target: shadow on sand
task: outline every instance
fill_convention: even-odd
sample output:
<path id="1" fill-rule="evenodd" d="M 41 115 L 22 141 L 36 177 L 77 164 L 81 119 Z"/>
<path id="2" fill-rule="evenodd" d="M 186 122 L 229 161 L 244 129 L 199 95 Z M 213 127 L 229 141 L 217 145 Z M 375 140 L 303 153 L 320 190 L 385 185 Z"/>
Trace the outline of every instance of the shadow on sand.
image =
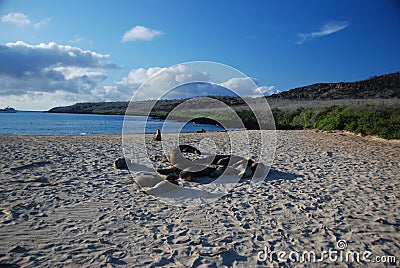
<path id="1" fill-rule="evenodd" d="M 283 180 L 293 180 L 299 178 L 304 178 L 304 175 L 302 175 L 291 173 L 276 170 L 272 168 L 271 168 L 267 176 L 264 180 L 264 181 Z"/>

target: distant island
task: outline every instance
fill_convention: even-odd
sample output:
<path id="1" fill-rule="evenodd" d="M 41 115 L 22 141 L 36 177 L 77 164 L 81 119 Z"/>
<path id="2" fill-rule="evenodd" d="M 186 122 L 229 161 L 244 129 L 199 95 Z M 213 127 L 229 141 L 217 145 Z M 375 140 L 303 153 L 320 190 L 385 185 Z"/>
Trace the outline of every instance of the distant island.
<path id="1" fill-rule="evenodd" d="M 320 83 L 293 89 L 266 97 L 273 113 L 277 129 L 297 129 L 314 128 L 324 130 L 346 130 L 364 135 L 376 135 L 389 139 L 400 139 L 400 72 L 396 72 L 379 76 L 375 76 L 365 80 L 352 82 Z M 115 102 L 79 103 L 69 106 L 51 108 L 48 112 L 53 113 L 107 114 L 124 115 L 129 103 L 126 101 Z M 164 119 L 178 105 L 182 103 L 187 99 L 176 100 L 140 101 L 135 102 L 135 108 L 131 115 L 145 115 L 148 106 L 153 106 L 150 116 Z M 238 97 L 220 96 L 209 96 L 223 102 L 235 110 L 248 129 L 257 129 L 258 125 L 252 112 L 247 109 L 244 100 Z M 185 113 L 176 115 L 173 119 L 186 121 Z M 222 122 L 227 122 L 231 119 L 216 112 Z M 211 123 L 199 114 L 198 123 Z M 207 107 L 208 103 L 204 103 L 203 107 Z"/>
<path id="2" fill-rule="evenodd" d="M 17 110 L 9 106 L 5 107 L 7 108 L 1 109 L 0 108 L 0 113 L 16 113 L 17 111 Z"/>

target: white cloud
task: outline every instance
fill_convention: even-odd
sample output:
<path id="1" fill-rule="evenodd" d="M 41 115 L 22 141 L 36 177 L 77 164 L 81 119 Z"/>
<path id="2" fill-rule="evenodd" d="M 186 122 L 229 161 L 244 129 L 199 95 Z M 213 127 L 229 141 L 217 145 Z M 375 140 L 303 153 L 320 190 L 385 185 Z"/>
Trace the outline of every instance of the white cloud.
<path id="1" fill-rule="evenodd" d="M 70 105 L 77 102 L 81 102 L 83 95 L 64 91 L 55 91 L 53 92 L 31 92 L 18 96 L 14 95 L 4 96 L 0 95 L 0 104 L 4 106 L 8 105 L 17 109 L 18 110 L 36 110 L 41 111 L 48 110 L 54 107 L 59 106 L 63 106 Z"/>
<path id="2" fill-rule="evenodd" d="M 166 68 L 154 67 L 147 69 L 142 68 L 136 69 L 131 70 L 128 75 L 128 76 L 123 78 L 119 83 L 121 85 L 136 85 L 138 86 L 144 82 L 152 76 L 162 70 L 166 70 Z"/>
<path id="3" fill-rule="evenodd" d="M 170 91 L 178 84 L 190 83 L 194 81 L 203 81 L 209 79 L 208 75 L 191 69 L 184 65 L 177 65 L 168 68 L 154 67 L 146 69 L 141 68 L 131 70 L 127 77 L 124 78 L 116 84 L 120 92 L 125 92 L 126 96 L 129 96 L 129 100 L 135 93 L 135 100 L 155 99 L 164 98 L 188 98 L 201 93 L 199 91 L 201 87 L 197 86 L 192 86 L 190 88 Z M 141 86 L 140 92 L 136 90 Z"/>
<path id="4" fill-rule="evenodd" d="M 93 40 L 89 39 L 86 38 L 78 35 L 76 35 L 75 38 L 71 39 L 68 40 L 68 43 L 77 46 L 75 45 L 82 44 L 80 45 L 84 44 L 91 45 L 89 46 L 93 45 Z"/>
<path id="5" fill-rule="evenodd" d="M 163 34 L 163 32 L 156 30 L 150 29 L 143 26 L 136 26 L 129 30 L 130 31 L 125 32 L 122 38 L 122 42 L 132 41 L 136 40 L 149 41 Z"/>
<path id="6" fill-rule="evenodd" d="M 3 21 L 1 22 L 5 22 L 14 24 L 18 26 L 26 26 L 31 24 L 31 22 L 27 16 L 25 14 L 16 12 L 12 12 L 3 16 L 1 20 Z"/>
<path id="7" fill-rule="evenodd" d="M 281 92 L 274 87 L 276 86 L 263 86 L 259 87 L 258 86 L 255 90 L 254 88 L 254 92 L 261 95 L 268 96 L 274 94 L 280 93 Z"/>
<path id="8" fill-rule="evenodd" d="M 197 96 L 220 95 L 233 95 L 233 93 L 225 89 L 226 88 L 243 97 L 252 97 L 266 95 L 270 95 L 279 92 L 274 86 L 259 86 L 257 80 L 253 78 L 247 78 L 243 77 L 239 78 L 234 77 L 220 84 L 208 83 L 204 81 L 210 81 L 210 76 L 205 72 L 200 72 L 192 69 L 184 65 L 178 65 L 167 68 L 155 67 L 147 69 L 140 68 L 131 70 L 128 75 L 116 84 L 119 93 L 129 99 L 135 94 L 135 100 L 167 98 L 171 99 L 176 98 L 189 98 Z M 177 84 L 184 84 L 186 85 L 175 88 Z M 140 86 L 140 91 L 137 91 Z M 198 81 L 201 83 L 196 83 Z"/>
<path id="9" fill-rule="evenodd" d="M 24 26 L 28 26 L 32 25 L 36 28 L 40 28 L 44 26 L 50 22 L 51 18 L 50 17 L 43 19 L 36 23 L 33 23 L 28 17 L 28 16 L 22 13 L 16 12 L 12 12 L 5 15 L 0 20 L 4 23 L 10 23 L 21 27 Z"/>
<path id="10" fill-rule="evenodd" d="M 49 17 L 48 18 L 40 20 L 40 21 L 34 24 L 35 29 L 36 28 L 40 28 L 48 24 L 52 19 L 53 18 Z"/>
<path id="11" fill-rule="evenodd" d="M 70 39 L 68 42 L 72 44 L 80 43 L 84 40 L 82 39 L 84 38 L 77 36 L 73 39 Z"/>
<path id="12" fill-rule="evenodd" d="M 279 92 L 274 86 L 258 86 L 259 82 L 254 78 L 246 77 L 242 77 L 240 78 L 232 78 L 225 82 L 221 84 L 223 86 L 233 90 L 238 94 L 243 97 L 255 97 L 265 95 L 270 95 Z"/>
<path id="13" fill-rule="evenodd" d="M 300 39 L 297 43 L 297 44 L 301 44 L 307 41 L 324 36 L 332 34 L 344 29 L 349 26 L 349 23 L 345 21 L 341 21 L 343 22 L 326 23 L 319 31 L 308 33 L 300 33 L 299 35 Z"/>
<path id="14" fill-rule="evenodd" d="M 105 70 L 117 67 L 113 64 L 107 62 L 109 55 L 94 52 L 80 49 L 76 47 L 59 45 L 52 42 L 47 44 L 43 43 L 36 45 L 27 44 L 21 41 L 14 43 L 9 43 L 5 45 L 0 45 L 0 60 L 3 64 L 0 65 L 0 96 L 19 96 L 27 94 L 62 91 L 78 94 L 86 94 L 96 87 L 107 78 Z"/>
<path id="15" fill-rule="evenodd" d="M 243 96 L 247 96 L 252 95 L 249 93 L 254 93 L 253 91 L 256 86 L 253 80 L 249 78 L 245 77 L 242 77 L 238 78 L 232 78 L 225 82 L 221 83 L 221 85 L 229 89 L 233 90 L 239 94 Z"/>

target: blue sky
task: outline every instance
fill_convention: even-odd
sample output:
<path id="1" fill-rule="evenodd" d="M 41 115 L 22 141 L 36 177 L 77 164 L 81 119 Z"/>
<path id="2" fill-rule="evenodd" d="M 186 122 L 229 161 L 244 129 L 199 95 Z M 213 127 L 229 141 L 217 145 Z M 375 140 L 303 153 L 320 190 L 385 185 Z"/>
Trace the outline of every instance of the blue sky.
<path id="1" fill-rule="evenodd" d="M 54 106 L 71 104 L 80 101 L 99 101 L 128 100 L 138 86 L 150 76 L 160 70 L 168 70 L 170 66 L 189 61 L 209 61 L 218 62 L 234 67 L 256 80 L 259 86 L 268 94 L 318 82 L 353 81 L 400 70 L 400 2 L 393 0 L 371 1 L 259 1 L 177 1 L 159 0 L 137 1 L 27 1 L 0 1 L 0 106 L 12 105 L 18 109 L 45 110 Z M 153 98 L 152 91 L 146 97 Z"/>

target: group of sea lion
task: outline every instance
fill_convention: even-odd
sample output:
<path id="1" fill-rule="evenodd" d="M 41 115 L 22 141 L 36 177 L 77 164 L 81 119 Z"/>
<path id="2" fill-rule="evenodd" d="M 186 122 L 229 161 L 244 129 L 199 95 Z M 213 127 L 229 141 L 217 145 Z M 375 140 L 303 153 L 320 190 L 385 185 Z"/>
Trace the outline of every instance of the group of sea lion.
<path id="1" fill-rule="evenodd" d="M 171 150 L 169 158 L 165 156 L 157 156 L 163 162 L 168 162 L 172 165 L 166 168 L 158 168 L 156 173 L 147 173 L 136 176 L 135 180 L 137 184 L 144 188 L 146 193 L 155 195 L 173 190 L 178 187 L 178 178 L 188 181 L 195 181 L 196 178 L 206 177 L 213 178 L 217 178 L 223 175 L 236 176 L 240 179 L 252 177 L 259 178 L 266 178 L 269 169 L 262 163 L 258 163 L 240 156 L 219 154 L 203 156 L 201 152 L 193 146 L 183 144 Z M 129 159 L 119 158 L 113 164 L 115 169 L 124 169 L 133 164 Z M 197 159 L 191 160 L 185 157 L 183 153 L 198 155 Z M 153 139 L 155 141 L 161 141 L 161 134 L 159 129 Z M 161 175 L 167 176 L 164 179 Z"/>
<path id="2" fill-rule="evenodd" d="M 183 152 L 199 155 L 202 153 L 196 148 L 190 145 L 180 145 L 171 151 L 169 161 L 171 163 L 171 167 L 157 169 L 157 172 L 163 175 L 167 175 L 167 180 L 172 182 L 179 177 L 187 181 L 192 181 L 196 178 L 204 177 L 217 178 L 223 174 L 226 175 L 234 175 L 241 179 L 255 176 L 259 178 L 267 175 L 267 167 L 261 163 L 257 163 L 250 159 L 246 159 L 240 156 L 234 155 L 224 155 L 218 154 L 214 155 L 210 155 L 200 158 L 194 160 L 190 160 L 184 157 Z"/>

